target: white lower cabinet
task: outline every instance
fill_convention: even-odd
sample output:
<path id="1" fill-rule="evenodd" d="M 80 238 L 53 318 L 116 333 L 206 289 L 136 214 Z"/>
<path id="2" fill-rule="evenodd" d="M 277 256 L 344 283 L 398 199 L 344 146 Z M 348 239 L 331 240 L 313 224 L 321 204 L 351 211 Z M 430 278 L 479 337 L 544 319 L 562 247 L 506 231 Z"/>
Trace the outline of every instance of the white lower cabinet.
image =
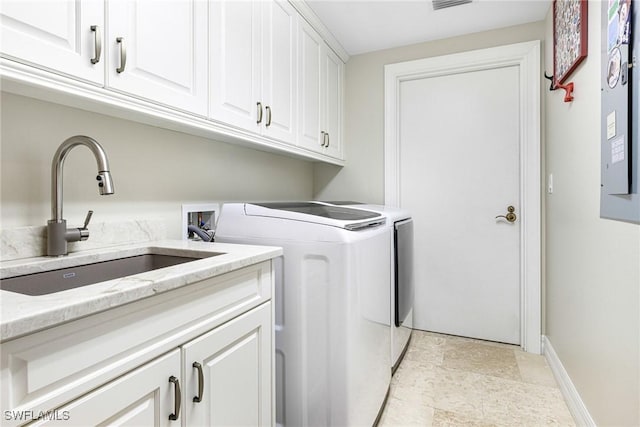
<path id="1" fill-rule="evenodd" d="M 270 324 L 271 320 L 270 303 L 268 303 L 184 345 L 182 351 L 185 373 L 183 426 L 227 426 L 231 425 L 252 426 L 271 426 L 271 371 L 272 357 Z"/>
<path id="2" fill-rule="evenodd" d="M 0 399 L 2 403 L 2 426 L 36 425 L 101 426 L 270 426 L 274 424 L 273 367 L 274 344 L 272 299 L 274 278 L 271 261 L 266 261 L 211 278 L 3 343 L 0 347 Z"/>
<path id="3" fill-rule="evenodd" d="M 169 420 L 169 414 L 175 414 L 175 398 L 179 382 L 169 382 L 169 378 L 176 378 L 180 371 L 180 351 L 176 349 L 169 353 L 144 365 L 100 388 L 50 413 L 47 418 L 30 425 L 37 426 L 107 426 L 174 426 L 177 422 Z"/>
<path id="4" fill-rule="evenodd" d="M 162 356 L 91 392 L 52 412 L 48 418 L 31 425 L 98 426 L 108 425 L 137 426 L 267 426 L 271 425 L 271 366 L 272 362 L 271 331 L 271 303 L 268 302 Z"/>

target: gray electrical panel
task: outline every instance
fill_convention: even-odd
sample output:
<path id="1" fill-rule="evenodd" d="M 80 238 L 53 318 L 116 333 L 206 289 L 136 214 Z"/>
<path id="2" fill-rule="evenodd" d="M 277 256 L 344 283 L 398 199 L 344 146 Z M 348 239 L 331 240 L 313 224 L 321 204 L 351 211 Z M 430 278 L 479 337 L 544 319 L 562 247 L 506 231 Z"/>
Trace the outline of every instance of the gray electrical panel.
<path id="1" fill-rule="evenodd" d="M 602 120 L 601 149 L 601 205 L 600 216 L 604 218 L 640 223 L 640 177 L 639 173 L 640 153 L 638 144 L 640 72 L 640 64 L 636 63 L 636 58 L 640 52 L 640 31 L 636 31 L 639 21 L 637 0 L 614 0 L 602 2 L 602 63 L 601 82 L 602 86 L 601 107 Z"/>

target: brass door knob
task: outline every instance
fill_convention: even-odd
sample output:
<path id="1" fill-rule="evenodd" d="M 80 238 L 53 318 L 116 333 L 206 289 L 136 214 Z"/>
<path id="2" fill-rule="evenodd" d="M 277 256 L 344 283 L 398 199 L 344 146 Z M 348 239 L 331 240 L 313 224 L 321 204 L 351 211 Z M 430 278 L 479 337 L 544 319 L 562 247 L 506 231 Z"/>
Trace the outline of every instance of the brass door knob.
<path id="1" fill-rule="evenodd" d="M 516 221 L 517 217 L 515 213 L 515 208 L 512 206 L 508 206 L 507 211 L 509 212 L 505 215 L 499 215 L 494 218 L 505 218 L 508 222 L 512 223 Z"/>

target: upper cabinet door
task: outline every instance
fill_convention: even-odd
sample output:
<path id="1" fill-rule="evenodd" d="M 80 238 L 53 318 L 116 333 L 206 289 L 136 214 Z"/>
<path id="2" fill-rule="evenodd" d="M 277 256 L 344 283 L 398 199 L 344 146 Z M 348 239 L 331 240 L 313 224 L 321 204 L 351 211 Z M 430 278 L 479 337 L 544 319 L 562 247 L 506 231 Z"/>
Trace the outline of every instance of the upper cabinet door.
<path id="1" fill-rule="evenodd" d="M 102 0 L 87 0 L 79 1 L 67 0 L 32 2 L 17 0 L 2 0 L 0 11 L 2 43 L 0 45 L 2 56 L 52 71 L 76 77 L 100 85 L 104 83 L 104 51 L 101 43 L 104 36 L 104 4 Z"/>
<path id="2" fill-rule="evenodd" d="M 343 82 L 344 64 L 340 58 L 328 47 L 317 32 L 305 22 L 300 22 L 299 31 L 299 105 L 299 126 L 298 145 L 315 152 L 340 159 L 343 159 L 342 144 Z"/>
<path id="3" fill-rule="evenodd" d="M 315 30 L 304 21 L 300 19 L 299 32 L 299 93 L 299 133 L 298 144 L 314 151 L 321 151 L 323 142 L 321 123 L 321 106 L 322 102 L 321 91 L 321 70 L 323 41 Z"/>
<path id="4" fill-rule="evenodd" d="M 324 53 L 322 59 L 323 64 L 322 75 L 324 86 L 323 96 L 325 101 L 323 112 L 324 131 L 326 132 L 326 141 L 324 145 L 327 155 L 338 158 L 342 158 L 342 144 L 341 137 L 342 133 L 343 95 L 343 75 L 344 65 L 342 61 L 332 50 L 325 46 Z"/>
<path id="5" fill-rule="evenodd" d="M 268 2 L 262 2 L 262 39 L 263 43 L 262 72 L 262 94 L 261 98 L 265 106 L 265 120 L 262 134 L 276 139 L 294 144 L 296 140 L 296 128 L 297 116 L 296 112 L 297 94 L 296 80 L 297 70 L 297 35 L 298 15 L 294 8 L 286 1 L 275 0 Z"/>
<path id="6" fill-rule="evenodd" d="M 119 0 L 108 2 L 108 27 L 106 44 L 110 52 L 108 61 L 107 84 L 109 88 L 201 115 L 207 116 L 207 2 L 203 0 Z"/>
<path id="7" fill-rule="evenodd" d="M 255 132 L 258 132 L 265 119 L 265 106 L 260 101 L 261 24 L 260 19 L 260 1 L 211 1 L 210 6 L 210 23 L 211 27 L 210 50 L 211 75 L 210 86 L 210 118 Z"/>

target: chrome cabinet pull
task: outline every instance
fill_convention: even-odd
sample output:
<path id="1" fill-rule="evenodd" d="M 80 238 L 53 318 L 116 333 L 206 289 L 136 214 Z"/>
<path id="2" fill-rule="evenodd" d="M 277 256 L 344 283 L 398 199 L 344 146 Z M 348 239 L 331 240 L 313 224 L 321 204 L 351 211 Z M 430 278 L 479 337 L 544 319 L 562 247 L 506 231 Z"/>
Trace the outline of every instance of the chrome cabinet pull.
<path id="1" fill-rule="evenodd" d="M 193 402 L 200 403 L 202 400 L 204 388 L 204 376 L 203 369 L 201 364 L 197 362 L 193 362 L 192 367 L 196 368 L 198 372 L 198 395 L 193 397 Z"/>
<path id="2" fill-rule="evenodd" d="M 94 50 L 95 56 L 91 60 L 91 64 L 96 64 L 100 61 L 102 49 L 102 44 L 100 28 L 96 25 L 92 25 L 90 28 L 94 35 Z"/>
<path id="3" fill-rule="evenodd" d="M 321 145 L 323 148 L 325 145 L 326 137 L 326 133 L 323 131 L 321 131 L 322 140 Z"/>
<path id="4" fill-rule="evenodd" d="M 179 381 L 176 377 L 172 376 L 169 378 L 169 382 L 174 384 L 175 388 L 174 401 L 174 408 L 175 412 L 169 415 L 169 420 L 173 421 L 178 420 L 180 414 L 181 396 L 181 391 Z"/>
<path id="5" fill-rule="evenodd" d="M 120 47 L 120 67 L 116 68 L 117 73 L 121 73 L 125 71 L 126 63 L 127 59 L 126 48 L 123 37 L 117 37 L 116 40 Z"/>
<path id="6" fill-rule="evenodd" d="M 255 123 L 259 124 L 262 122 L 263 114 L 262 106 L 261 102 L 257 102 L 257 122 Z"/>
<path id="7" fill-rule="evenodd" d="M 328 133 L 324 134 L 326 135 L 326 143 L 325 147 L 328 148 L 330 144 L 330 134 Z"/>
<path id="8" fill-rule="evenodd" d="M 267 106 L 265 107 L 267 115 L 266 123 L 266 127 L 269 127 L 271 123 L 271 110 L 270 106 Z"/>

